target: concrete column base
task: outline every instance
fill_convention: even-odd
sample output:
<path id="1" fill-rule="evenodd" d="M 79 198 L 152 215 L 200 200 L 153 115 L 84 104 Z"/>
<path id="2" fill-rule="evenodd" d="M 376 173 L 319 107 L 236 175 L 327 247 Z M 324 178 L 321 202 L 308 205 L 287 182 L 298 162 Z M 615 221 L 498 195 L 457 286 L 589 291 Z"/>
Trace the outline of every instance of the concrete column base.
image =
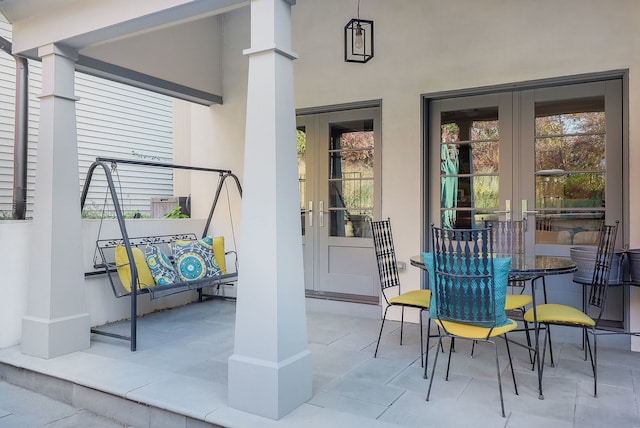
<path id="1" fill-rule="evenodd" d="M 234 354 L 228 360 L 229 377 L 234 382 L 229 382 L 228 399 L 229 406 L 247 412 L 276 420 L 284 416 L 312 397 L 312 378 L 310 374 L 312 370 L 311 352 L 306 350 L 285 360 L 278 362 L 256 359 Z"/>
<path id="2" fill-rule="evenodd" d="M 90 317 L 87 313 L 54 319 L 48 319 L 29 316 L 25 316 L 22 321 L 22 328 L 23 332 L 22 337 L 21 350 L 24 354 L 46 359 L 54 358 L 69 353 L 89 348 L 90 344 L 90 335 L 87 334 L 90 328 Z"/>

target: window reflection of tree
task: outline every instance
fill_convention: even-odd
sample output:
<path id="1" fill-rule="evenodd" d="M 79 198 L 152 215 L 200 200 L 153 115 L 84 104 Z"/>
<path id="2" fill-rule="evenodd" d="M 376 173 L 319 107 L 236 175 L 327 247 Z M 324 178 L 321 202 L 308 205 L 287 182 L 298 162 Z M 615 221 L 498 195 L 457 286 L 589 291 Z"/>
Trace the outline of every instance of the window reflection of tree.
<path id="1" fill-rule="evenodd" d="M 370 237 L 369 222 L 373 208 L 373 192 L 365 196 L 363 183 L 373 181 L 373 148 L 374 144 L 372 128 L 374 123 L 370 120 L 332 125 L 329 158 L 329 202 L 330 236 L 355 237 Z"/>

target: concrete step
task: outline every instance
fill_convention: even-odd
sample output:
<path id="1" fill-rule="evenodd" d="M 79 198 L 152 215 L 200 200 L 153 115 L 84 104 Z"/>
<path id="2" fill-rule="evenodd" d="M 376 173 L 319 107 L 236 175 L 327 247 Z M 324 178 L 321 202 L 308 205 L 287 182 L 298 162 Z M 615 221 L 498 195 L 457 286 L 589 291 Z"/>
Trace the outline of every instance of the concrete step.
<path id="1" fill-rule="evenodd" d="M 83 386 L 68 380 L 58 378 L 41 373 L 0 363 L 0 428 L 34 428 L 38 427 L 57 428 L 115 428 L 119 427 L 142 428 L 152 427 L 157 428 L 213 428 L 218 426 L 188 416 L 175 413 L 147 404 L 137 402 L 105 392 Z"/>

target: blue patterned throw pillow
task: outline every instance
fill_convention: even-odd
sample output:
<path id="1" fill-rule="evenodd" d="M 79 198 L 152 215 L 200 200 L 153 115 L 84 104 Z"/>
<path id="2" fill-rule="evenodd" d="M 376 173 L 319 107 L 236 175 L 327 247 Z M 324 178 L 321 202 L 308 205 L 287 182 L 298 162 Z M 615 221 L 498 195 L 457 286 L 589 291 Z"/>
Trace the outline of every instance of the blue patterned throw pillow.
<path id="1" fill-rule="evenodd" d="M 178 275 L 173 267 L 169 258 L 161 249 L 154 245 L 147 245 L 145 248 L 145 257 L 150 270 L 156 283 L 159 285 L 174 284 L 178 278 Z"/>
<path id="2" fill-rule="evenodd" d="M 504 308 L 505 306 L 509 273 L 511 261 L 511 258 L 500 258 L 496 257 L 494 260 L 494 275 L 495 297 L 496 323 L 496 327 L 507 325 L 510 321 L 508 319 Z M 433 253 L 425 253 L 422 254 L 423 261 L 429 274 L 429 282 L 432 286 L 435 282 L 434 264 Z M 435 295 L 432 290 L 430 308 L 430 318 L 436 318 L 436 306 Z"/>
<path id="3" fill-rule="evenodd" d="M 172 244 L 171 247 L 174 258 L 177 271 L 181 280 L 186 281 L 192 281 L 216 276 L 220 275 L 221 271 L 215 260 L 213 246 L 213 237 L 206 237 L 196 241 L 179 240 Z"/>

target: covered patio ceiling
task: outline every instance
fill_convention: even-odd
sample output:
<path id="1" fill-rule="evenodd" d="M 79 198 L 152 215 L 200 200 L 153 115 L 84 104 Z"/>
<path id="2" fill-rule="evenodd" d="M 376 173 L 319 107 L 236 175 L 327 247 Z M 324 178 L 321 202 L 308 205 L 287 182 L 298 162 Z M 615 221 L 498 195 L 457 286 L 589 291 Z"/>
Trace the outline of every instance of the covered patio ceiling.
<path id="1" fill-rule="evenodd" d="M 80 0 L 0 0 L 0 10 L 13 26 L 12 50 L 14 54 L 38 59 L 38 48 L 53 43 L 66 46 L 78 51 L 79 55 L 75 68 L 79 71 L 166 94 L 178 98 L 206 105 L 222 104 L 223 14 L 249 5 L 249 0 L 161 0 L 138 2 L 123 0 L 102 0 L 96 3 Z"/>

